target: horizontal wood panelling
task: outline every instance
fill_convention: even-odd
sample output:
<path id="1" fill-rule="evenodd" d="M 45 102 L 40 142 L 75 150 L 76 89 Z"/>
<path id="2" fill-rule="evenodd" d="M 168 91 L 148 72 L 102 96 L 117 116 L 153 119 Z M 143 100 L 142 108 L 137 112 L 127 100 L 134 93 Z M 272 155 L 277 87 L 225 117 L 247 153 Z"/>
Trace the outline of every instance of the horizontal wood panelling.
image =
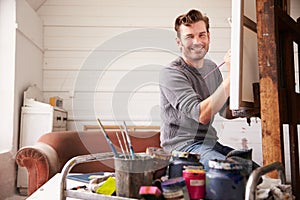
<path id="1" fill-rule="evenodd" d="M 44 91 L 58 92 L 77 91 L 93 92 L 94 91 L 109 92 L 107 91 L 118 92 L 129 92 L 134 90 L 137 88 L 144 88 L 145 84 L 148 88 L 143 90 L 145 91 L 158 92 L 159 70 L 147 71 L 143 70 L 139 71 L 138 70 L 126 71 L 107 71 L 58 71 L 48 71 L 44 72 Z M 223 76 L 226 77 L 229 72 L 223 72 Z M 46 83 L 52 83 L 51 85 Z M 163 68 L 163 66 L 160 67 Z"/>
<path id="2" fill-rule="evenodd" d="M 83 70 L 92 69 L 96 70 L 100 68 L 99 65 L 101 62 L 102 57 L 114 57 L 115 52 L 99 52 L 95 51 L 91 57 L 89 51 L 46 51 L 44 57 L 44 70 L 54 71 Z M 142 66 L 146 64 L 167 64 L 177 56 L 169 52 L 150 51 L 144 50 L 146 51 L 134 51 L 124 55 L 115 58 L 109 65 L 109 70 L 124 70 L 124 65 L 127 70 L 135 69 L 138 66 Z M 225 52 L 210 52 L 207 54 L 207 58 L 214 60 L 217 64 L 222 62 L 225 54 Z M 220 71 L 227 71 L 226 67 L 222 67 Z"/>
<path id="3" fill-rule="evenodd" d="M 99 26 L 108 27 L 116 26 L 121 23 L 125 27 L 143 28 L 146 22 L 150 27 L 155 28 L 172 28 L 174 21 L 174 19 L 167 19 L 163 17 L 156 19 L 151 18 L 143 19 L 145 21 L 140 21 L 140 23 L 135 23 L 136 18 L 132 17 L 133 18 L 109 17 L 99 17 L 85 16 L 81 16 L 75 19 L 74 17 L 70 16 L 43 16 L 44 21 L 45 25 L 49 26 L 49 27 L 53 26 L 84 27 L 101 27 Z M 224 16 L 220 17 L 209 16 L 209 18 L 212 22 L 211 23 L 211 27 L 224 27 L 224 28 L 229 26 L 227 19 L 230 15 L 230 12 Z M 183 10 L 184 13 L 189 10 Z M 181 11 L 177 13 L 182 13 Z"/>
<path id="4" fill-rule="evenodd" d="M 133 92 L 129 93 L 113 92 L 91 92 L 87 93 L 75 92 L 73 97 L 67 97 L 68 93 L 65 93 L 66 97 L 63 102 L 64 108 L 70 111 L 69 114 L 69 120 L 93 120 L 99 115 L 106 120 L 134 120 L 132 121 L 138 120 L 151 121 L 151 119 L 158 121 L 159 119 L 159 93 L 151 92 Z M 56 93 L 47 93 L 49 94 L 44 96 L 48 97 L 52 94 L 58 94 Z"/>
<path id="5" fill-rule="evenodd" d="M 142 86 L 145 84 L 154 84 L 154 86 L 147 89 L 147 91 L 158 91 L 158 85 L 159 71 L 155 69 L 156 70 L 151 70 L 147 71 L 140 71 L 136 70 L 128 71 L 78 71 L 80 72 L 72 71 L 46 71 L 44 74 L 44 84 L 45 82 L 44 91 L 69 91 L 73 90 L 78 91 L 131 91 L 140 86 Z M 53 84 L 45 84 L 49 82 Z"/>
<path id="6" fill-rule="evenodd" d="M 136 46 L 127 42 L 138 43 L 135 45 L 140 45 L 144 44 L 149 45 L 149 41 L 152 41 L 153 47 L 164 47 L 172 51 L 178 51 L 175 42 L 175 35 L 171 29 L 145 29 L 123 28 L 90 27 L 45 27 L 45 39 L 44 44 L 46 50 L 93 50 L 96 48 L 103 50 L 117 51 L 120 50 L 133 50 L 127 47 Z M 230 29 L 222 28 L 216 28 L 211 30 L 211 45 L 210 50 L 213 52 L 218 52 L 226 50 L 230 48 Z M 119 43 L 120 43 L 120 46 L 113 46 Z M 139 46 L 146 48 L 151 46 Z M 122 40 L 125 37 L 127 41 Z"/>
<path id="7" fill-rule="evenodd" d="M 145 50 L 146 51 L 133 51 L 122 55 L 118 55 L 114 52 L 96 52 L 98 51 L 93 52 L 93 55 L 89 56 L 90 52 L 79 51 L 81 52 L 71 51 L 47 51 L 45 55 L 44 66 L 44 70 L 62 70 L 61 65 L 64 66 L 63 70 L 97 70 L 105 68 L 111 70 L 132 70 L 140 66 L 151 64 L 155 64 L 159 65 L 163 64 L 165 65 L 178 56 L 169 52 Z M 101 66 L 101 62 L 102 64 L 105 57 L 113 58 L 111 62 L 107 63 L 107 66 Z"/>
<path id="8" fill-rule="evenodd" d="M 95 30 L 96 32 L 99 31 L 99 36 L 90 36 L 88 32 L 83 31 L 81 36 L 69 36 L 64 31 L 60 32 L 61 29 L 70 29 L 68 28 L 58 28 L 56 36 L 47 36 L 45 39 L 45 50 L 74 50 L 78 51 L 81 50 L 85 51 L 88 50 L 92 51 L 96 50 L 109 51 L 132 51 L 135 49 L 147 49 L 151 48 L 158 49 L 163 49 L 171 51 L 177 51 L 177 48 L 174 42 L 174 34 L 169 31 L 161 29 L 139 29 L 133 30 L 129 32 L 116 33 L 117 35 L 113 36 L 114 34 L 108 37 L 101 37 L 102 30 Z M 69 34 L 75 31 L 80 31 L 78 30 L 68 30 Z M 145 34 L 148 36 L 143 36 Z"/>
<path id="9" fill-rule="evenodd" d="M 109 2 L 104 0 L 88 2 L 78 2 L 70 1 L 66 2 L 52 1 L 48 1 L 38 11 L 41 16 L 43 16 L 45 25 L 48 26 L 112 26 L 137 27 L 145 27 L 145 25 L 149 27 L 172 27 L 174 19 L 177 14 L 187 12 L 190 8 L 195 8 L 199 9 L 208 15 L 211 19 L 212 26 L 226 27 L 228 26 L 227 19 L 231 14 L 231 1 L 229 0 L 223 1 L 219 0 L 220 3 L 213 3 L 206 1 L 199 1 L 195 0 L 191 1 L 179 1 L 181 0 L 167 1 L 162 2 L 158 0 L 151 1 L 141 0 L 113 1 Z"/>

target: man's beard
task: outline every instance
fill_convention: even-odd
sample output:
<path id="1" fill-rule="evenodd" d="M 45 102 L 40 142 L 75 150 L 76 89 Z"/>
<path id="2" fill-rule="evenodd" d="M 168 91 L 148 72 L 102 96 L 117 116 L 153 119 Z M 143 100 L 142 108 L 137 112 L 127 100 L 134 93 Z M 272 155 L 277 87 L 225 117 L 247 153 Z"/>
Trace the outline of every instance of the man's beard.
<path id="1" fill-rule="evenodd" d="M 185 55 L 187 56 L 191 59 L 195 61 L 204 59 L 205 56 L 208 50 L 208 47 L 206 50 L 205 46 L 201 45 L 195 45 L 191 47 L 188 50 L 188 54 L 191 54 L 189 55 Z"/>

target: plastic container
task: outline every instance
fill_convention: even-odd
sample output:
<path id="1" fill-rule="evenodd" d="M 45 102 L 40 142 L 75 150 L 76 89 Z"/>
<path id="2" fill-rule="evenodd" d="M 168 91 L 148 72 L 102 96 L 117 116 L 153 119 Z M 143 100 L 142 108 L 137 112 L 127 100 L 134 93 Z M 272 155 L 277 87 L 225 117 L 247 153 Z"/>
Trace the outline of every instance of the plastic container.
<path id="1" fill-rule="evenodd" d="M 201 155 L 188 152 L 184 152 L 174 151 L 172 153 L 172 159 L 169 165 L 168 174 L 169 178 L 183 177 L 182 176 L 182 171 L 186 168 L 190 166 L 194 166 L 199 168 L 197 169 L 203 169 L 203 165 L 200 162 L 200 156 Z"/>
<path id="2" fill-rule="evenodd" d="M 173 199 L 180 200 L 190 200 L 186 185 L 185 179 L 182 177 L 178 177 L 176 178 L 169 179 L 161 183 L 161 186 L 163 191 L 163 195 L 165 200 L 175 200 Z"/>
<path id="3" fill-rule="evenodd" d="M 195 200 L 204 199 L 205 197 L 205 175 L 206 177 L 205 172 L 204 170 L 190 170 L 188 169 L 183 171 L 183 178 L 185 179 L 187 188 L 188 190 L 189 196 L 191 200 Z"/>
<path id="4" fill-rule="evenodd" d="M 211 200 L 239 200 L 244 199 L 245 193 L 246 182 L 245 177 L 241 175 L 242 166 L 228 161 L 218 160 L 209 160 L 209 170 L 206 174 L 206 199 Z"/>

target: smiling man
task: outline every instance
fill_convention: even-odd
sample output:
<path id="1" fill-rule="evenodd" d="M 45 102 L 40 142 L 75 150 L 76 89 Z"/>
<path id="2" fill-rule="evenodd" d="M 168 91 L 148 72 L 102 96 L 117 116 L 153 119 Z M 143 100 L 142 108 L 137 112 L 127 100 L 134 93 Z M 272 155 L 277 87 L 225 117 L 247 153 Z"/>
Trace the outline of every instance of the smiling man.
<path id="1" fill-rule="evenodd" d="M 229 147 L 221 145 L 218 141 L 217 133 L 215 129 L 212 125 L 214 120 L 214 115 L 219 112 L 223 117 L 231 112 L 226 112 L 227 102 L 229 96 L 230 78 L 223 79 L 220 71 L 214 62 L 205 58 L 205 56 L 209 49 L 210 40 L 209 23 L 209 19 L 197 10 L 190 10 L 189 12 L 176 18 L 174 27 L 177 34 L 176 41 L 181 52 L 180 56 L 161 71 L 160 78 L 161 116 L 162 123 L 161 126 L 161 146 L 166 150 L 172 152 L 173 150 L 197 153 L 201 155 L 201 162 L 208 170 L 208 161 L 211 159 L 225 159 L 225 156 L 233 149 Z M 224 58 L 224 62 L 230 72 L 230 51 L 228 51 Z"/>

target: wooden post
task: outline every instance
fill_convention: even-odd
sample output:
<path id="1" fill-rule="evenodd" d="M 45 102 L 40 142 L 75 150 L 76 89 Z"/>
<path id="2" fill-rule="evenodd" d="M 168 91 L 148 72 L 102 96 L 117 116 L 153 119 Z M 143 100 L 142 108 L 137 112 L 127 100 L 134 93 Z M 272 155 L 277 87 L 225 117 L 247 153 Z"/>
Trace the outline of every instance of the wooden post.
<path id="1" fill-rule="evenodd" d="M 284 8 L 277 5 L 275 0 L 256 0 L 257 12 L 257 23 L 258 45 L 258 60 L 260 76 L 260 92 L 261 112 L 262 134 L 262 142 L 264 165 L 277 161 L 285 164 L 284 155 L 283 124 L 289 125 L 289 146 L 290 151 L 289 160 L 291 172 L 291 181 L 293 193 L 297 199 L 300 199 L 299 162 L 299 151 L 297 126 L 300 122 L 300 116 L 299 112 L 300 104 L 300 95 L 295 92 L 295 78 L 293 42 L 300 44 L 300 25 L 289 16 Z M 276 178 L 274 172 L 271 176 Z"/>
<path id="2" fill-rule="evenodd" d="M 276 33 L 275 8 L 274 0 L 257 0 L 257 23 L 258 45 L 258 61 L 260 77 L 260 90 L 261 114 L 262 136 L 263 164 L 266 165 L 276 161 L 284 163 L 283 160 L 282 144 L 283 144 L 281 133 L 282 129 L 280 115 L 279 89 L 278 68 L 278 51 Z"/>
<path id="3" fill-rule="evenodd" d="M 260 77 L 260 98 L 261 114 L 262 136 L 262 145 L 264 165 L 266 165 L 276 161 L 283 162 L 282 147 L 281 127 L 278 82 L 278 68 L 277 55 L 276 34 L 274 0 L 262 0 L 256 1 L 257 15 L 257 25 L 258 47 L 258 62 Z"/>

